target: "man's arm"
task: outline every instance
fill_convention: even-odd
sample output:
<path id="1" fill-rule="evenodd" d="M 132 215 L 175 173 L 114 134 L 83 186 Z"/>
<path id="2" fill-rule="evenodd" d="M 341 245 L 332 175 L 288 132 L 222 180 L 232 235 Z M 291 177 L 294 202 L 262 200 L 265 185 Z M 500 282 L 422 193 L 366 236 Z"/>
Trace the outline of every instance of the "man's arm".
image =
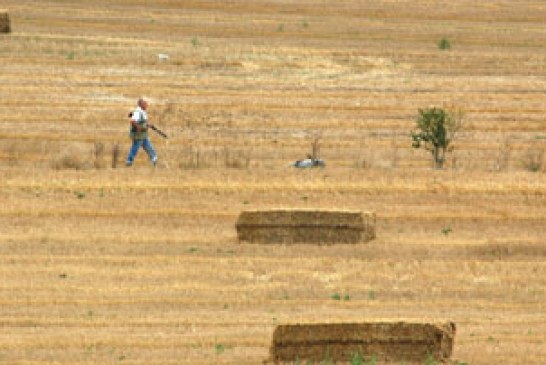
<path id="1" fill-rule="evenodd" d="M 149 123 L 146 123 L 146 126 L 142 126 L 138 121 L 140 120 L 140 116 L 138 112 L 139 111 L 135 112 L 130 112 L 129 115 L 128 115 L 131 120 L 131 125 L 139 132 L 141 132 L 147 129 L 147 127 L 153 127 L 153 125 Z"/>
<path id="2" fill-rule="evenodd" d="M 144 129 L 144 127 L 143 127 L 136 122 L 132 120 L 131 121 L 131 125 L 139 132 L 143 131 Z"/>

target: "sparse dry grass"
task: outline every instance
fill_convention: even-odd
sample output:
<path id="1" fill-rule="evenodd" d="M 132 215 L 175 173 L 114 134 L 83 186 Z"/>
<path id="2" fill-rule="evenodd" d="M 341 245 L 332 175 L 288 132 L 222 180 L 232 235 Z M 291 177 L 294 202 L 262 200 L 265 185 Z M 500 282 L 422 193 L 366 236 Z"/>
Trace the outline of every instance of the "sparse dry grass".
<path id="1" fill-rule="evenodd" d="M 220 2 L 179 1 L 62 1 L 4 0 L 12 21 L 12 34 L 0 36 L 0 95 L 2 102 L 0 134 L 0 363 L 257 364 L 266 359 L 274 326 L 279 323 L 387 320 L 456 321 L 455 357 L 471 364 L 542 364 L 546 355 L 546 264 L 546 176 L 542 159 L 546 138 L 544 22 L 546 11 L 540 2 L 487 1 L 479 3 L 462 0 L 438 7 L 422 0 L 405 3 L 354 1 L 321 3 L 244 1 Z M 377 212 L 377 239 L 368 244 L 344 246 L 262 246 L 238 244 L 234 225 L 240 210 L 278 207 L 367 210 Z M 425 152 L 412 150 L 409 135 L 419 107 L 449 105 L 464 110 L 467 123 L 444 172 L 430 170 L 431 159 Z M 153 139 L 162 163 L 152 171 L 142 151 L 133 169 L 108 169 L 110 148 L 118 142 L 123 158 L 128 147 L 126 114 L 141 93 L 151 98 L 150 117 L 171 136 L 170 140 Z M 325 170 L 298 171 L 286 166 L 309 153 L 318 134 Z M 88 156 L 75 164 L 85 169 L 53 168 L 65 151 L 77 148 L 71 157 Z M 437 42 L 443 37 L 450 39 L 451 50 L 438 51 Z M 351 296 L 347 301 L 331 300 L 332 293 Z M 157 53 L 169 53 L 169 61 L 159 62 Z M 103 145 L 103 155 L 97 155 L 98 143 Z M 136 27 L 134 16 L 143 19 Z"/>

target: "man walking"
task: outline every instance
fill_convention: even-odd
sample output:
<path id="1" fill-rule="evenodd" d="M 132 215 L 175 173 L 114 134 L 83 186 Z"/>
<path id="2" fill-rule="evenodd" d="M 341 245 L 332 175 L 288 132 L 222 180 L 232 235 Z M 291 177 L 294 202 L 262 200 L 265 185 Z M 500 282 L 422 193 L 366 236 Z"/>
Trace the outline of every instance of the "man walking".
<path id="1" fill-rule="evenodd" d="M 127 157 L 126 166 L 132 166 L 134 160 L 141 146 L 145 150 L 154 166 L 157 164 L 157 155 L 148 137 L 148 127 L 153 127 L 153 125 L 149 123 L 147 113 L 148 103 L 144 98 L 140 98 L 137 102 L 137 108 L 131 113 L 129 115 L 131 119 L 131 123 L 130 136 L 132 140 L 132 145 Z"/>

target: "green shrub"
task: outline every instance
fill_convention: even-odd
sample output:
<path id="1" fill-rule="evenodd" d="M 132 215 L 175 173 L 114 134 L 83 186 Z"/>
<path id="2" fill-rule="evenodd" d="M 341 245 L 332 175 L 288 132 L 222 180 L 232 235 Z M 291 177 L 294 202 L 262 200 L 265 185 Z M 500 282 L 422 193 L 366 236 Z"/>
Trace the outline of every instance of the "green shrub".
<path id="1" fill-rule="evenodd" d="M 224 352 L 225 350 L 225 346 L 222 344 L 216 344 L 215 347 L 215 351 L 217 355 L 218 355 Z"/>
<path id="2" fill-rule="evenodd" d="M 447 38 L 442 38 L 438 43 L 438 48 L 442 50 L 447 50 L 451 48 L 451 44 Z"/>
<path id="3" fill-rule="evenodd" d="M 446 227 L 441 230 L 442 232 L 445 236 L 450 235 L 448 234 L 452 232 L 452 228 L 450 227 Z"/>

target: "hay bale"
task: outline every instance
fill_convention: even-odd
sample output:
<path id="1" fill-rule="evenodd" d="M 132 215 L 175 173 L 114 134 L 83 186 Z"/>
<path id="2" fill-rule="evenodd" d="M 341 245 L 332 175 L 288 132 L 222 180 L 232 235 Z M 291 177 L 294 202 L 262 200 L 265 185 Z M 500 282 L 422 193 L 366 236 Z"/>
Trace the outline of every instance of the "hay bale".
<path id="1" fill-rule="evenodd" d="M 11 31 L 10 20 L 8 11 L 0 9 L 0 33 L 10 33 Z"/>
<path id="2" fill-rule="evenodd" d="M 286 210 L 280 209 L 265 211 L 243 211 L 239 216 L 236 226 L 239 240 L 255 243 L 355 243 L 368 241 L 375 238 L 375 213 L 354 211 L 297 210 Z"/>
<path id="3" fill-rule="evenodd" d="M 327 359 L 333 362 L 340 361 L 349 361 L 356 354 L 367 357 L 375 356 L 377 360 L 384 362 L 407 363 L 421 363 L 430 357 L 436 361 L 443 361 L 449 359 L 452 355 L 455 332 L 455 324 L 451 322 L 440 324 L 412 323 L 399 322 L 391 323 L 308 324 L 280 325 L 275 329 L 270 350 L 270 362 L 319 361 Z"/>

